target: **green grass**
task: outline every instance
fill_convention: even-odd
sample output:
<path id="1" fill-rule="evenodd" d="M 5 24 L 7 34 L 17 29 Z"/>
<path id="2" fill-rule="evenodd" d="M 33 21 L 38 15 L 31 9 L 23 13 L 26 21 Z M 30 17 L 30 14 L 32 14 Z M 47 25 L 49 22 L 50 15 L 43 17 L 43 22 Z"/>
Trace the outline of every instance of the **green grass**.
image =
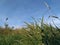
<path id="1" fill-rule="evenodd" d="M 40 23 L 41 25 L 40 27 L 38 23 L 35 19 L 34 21 L 36 22 L 30 23 L 26 23 L 25 21 L 26 27 L 24 28 L 18 29 L 14 29 L 14 30 L 11 28 L 0 28 L 0 45 L 60 45 L 60 29 L 57 27 L 55 26 L 54 28 L 51 24 L 49 25 L 50 24 L 45 24 L 43 21 L 43 17 Z"/>

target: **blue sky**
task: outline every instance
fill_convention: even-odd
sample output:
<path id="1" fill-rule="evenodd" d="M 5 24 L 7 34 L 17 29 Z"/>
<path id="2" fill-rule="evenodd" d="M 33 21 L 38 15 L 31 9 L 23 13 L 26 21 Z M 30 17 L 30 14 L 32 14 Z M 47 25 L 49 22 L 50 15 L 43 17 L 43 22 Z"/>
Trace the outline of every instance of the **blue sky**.
<path id="1" fill-rule="evenodd" d="M 23 26 L 24 25 L 24 21 L 26 21 L 26 22 L 31 22 L 31 21 L 34 21 L 30 18 L 33 17 L 37 19 L 38 18 L 42 17 L 44 15 L 47 20 L 47 18 L 49 15 L 53 15 L 54 14 L 59 17 L 60 16 L 60 0 L 0 0 L 0 26 L 4 26 L 4 23 L 5 23 L 5 19 L 7 17 L 9 18 L 8 23 L 10 26 L 15 26 L 15 27 Z M 47 7 L 44 5 L 44 1 L 48 3 L 48 5 L 51 7 L 51 11 L 47 11 L 48 10 Z M 60 22 L 58 20 L 55 20 L 55 23 L 58 24 L 57 22 Z M 48 21 L 50 21 L 50 19 Z M 46 11 L 47 11 L 47 12 Z M 52 12 L 51 11 L 52 11 Z M 46 13 L 45 13 L 46 12 Z"/>

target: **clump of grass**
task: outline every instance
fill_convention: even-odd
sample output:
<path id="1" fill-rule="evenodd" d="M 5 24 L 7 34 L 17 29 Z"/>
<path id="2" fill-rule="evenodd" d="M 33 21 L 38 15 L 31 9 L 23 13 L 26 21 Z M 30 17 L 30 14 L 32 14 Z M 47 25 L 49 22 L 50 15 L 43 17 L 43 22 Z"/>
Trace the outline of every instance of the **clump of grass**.
<path id="1" fill-rule="evenodd" d="M 58 27 L 58 29 L 54 27 L 50 24 L 49 26 L 49 24 L 45 24 L 44 22 L 44 18 L 43 16 L 40 23 L 42 24 L 40 26 L 37 21 L 34 19 L 35 22 L 31 23 L 29 23 L 25 22 L 26 26 L 26 28 L 23 28 L 23 27 L 19 29 L 14 29 L 14 30 L 11 28 L 0 28 L 0 45 L 60 45 L 60 29 Z"/>

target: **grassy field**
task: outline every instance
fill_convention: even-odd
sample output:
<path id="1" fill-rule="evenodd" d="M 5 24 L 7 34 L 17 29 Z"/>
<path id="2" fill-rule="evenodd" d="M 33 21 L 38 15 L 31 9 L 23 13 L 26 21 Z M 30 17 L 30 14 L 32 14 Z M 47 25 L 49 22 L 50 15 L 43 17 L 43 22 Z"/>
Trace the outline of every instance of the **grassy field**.
<path id="1" fill-rule="evenodd" d="M 40 26 L 36 20 L 33 20 L 36 22 L 30 23 L 26 23 L 25 21 L 26 27 L 24 29 L 23 27 L 19 29 L 15 29 L 9 28 L 10 27 L 4 28 L 0 27 L 0 45 L 60 45 L 60 30 L 55 24 L 55 27 L 54 27 L 50 24 L 45 24 L 43 21 L 43 17 L 40 23 L 41 24 Z"/>

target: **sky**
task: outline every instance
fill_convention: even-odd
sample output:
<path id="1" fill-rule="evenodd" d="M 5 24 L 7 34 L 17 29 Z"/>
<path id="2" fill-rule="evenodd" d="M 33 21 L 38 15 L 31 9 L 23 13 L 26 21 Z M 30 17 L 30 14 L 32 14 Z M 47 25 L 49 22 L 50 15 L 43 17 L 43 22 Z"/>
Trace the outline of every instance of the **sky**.
<path id="1" fill-rule="evenodd" d="M 5 21 L 6 22 L 5 20 L 8 16 L 8 22 L 9 26 L 20 27 L 24 25 L 24 22 L 32 22 L 33 21 L 31 17 L 33 17 L 37 19 L 42 17 L 43 15 L 44 17 L 44 18 L 48 20 L 49 23 L 51 20 L 52 19 L 48 19 L 49 14 L 50 15 L 54 15 L 59 17 L 60 15 L 60 0 L 0 0 L 0 26 L 4 26 Z M 48 4 L 51 8 L 52 9 L 48 10 L 44 3 L 45 2 L 49 3 Z M 54 22 L 59 25 L 59 20 L 55 20 Z"/>

